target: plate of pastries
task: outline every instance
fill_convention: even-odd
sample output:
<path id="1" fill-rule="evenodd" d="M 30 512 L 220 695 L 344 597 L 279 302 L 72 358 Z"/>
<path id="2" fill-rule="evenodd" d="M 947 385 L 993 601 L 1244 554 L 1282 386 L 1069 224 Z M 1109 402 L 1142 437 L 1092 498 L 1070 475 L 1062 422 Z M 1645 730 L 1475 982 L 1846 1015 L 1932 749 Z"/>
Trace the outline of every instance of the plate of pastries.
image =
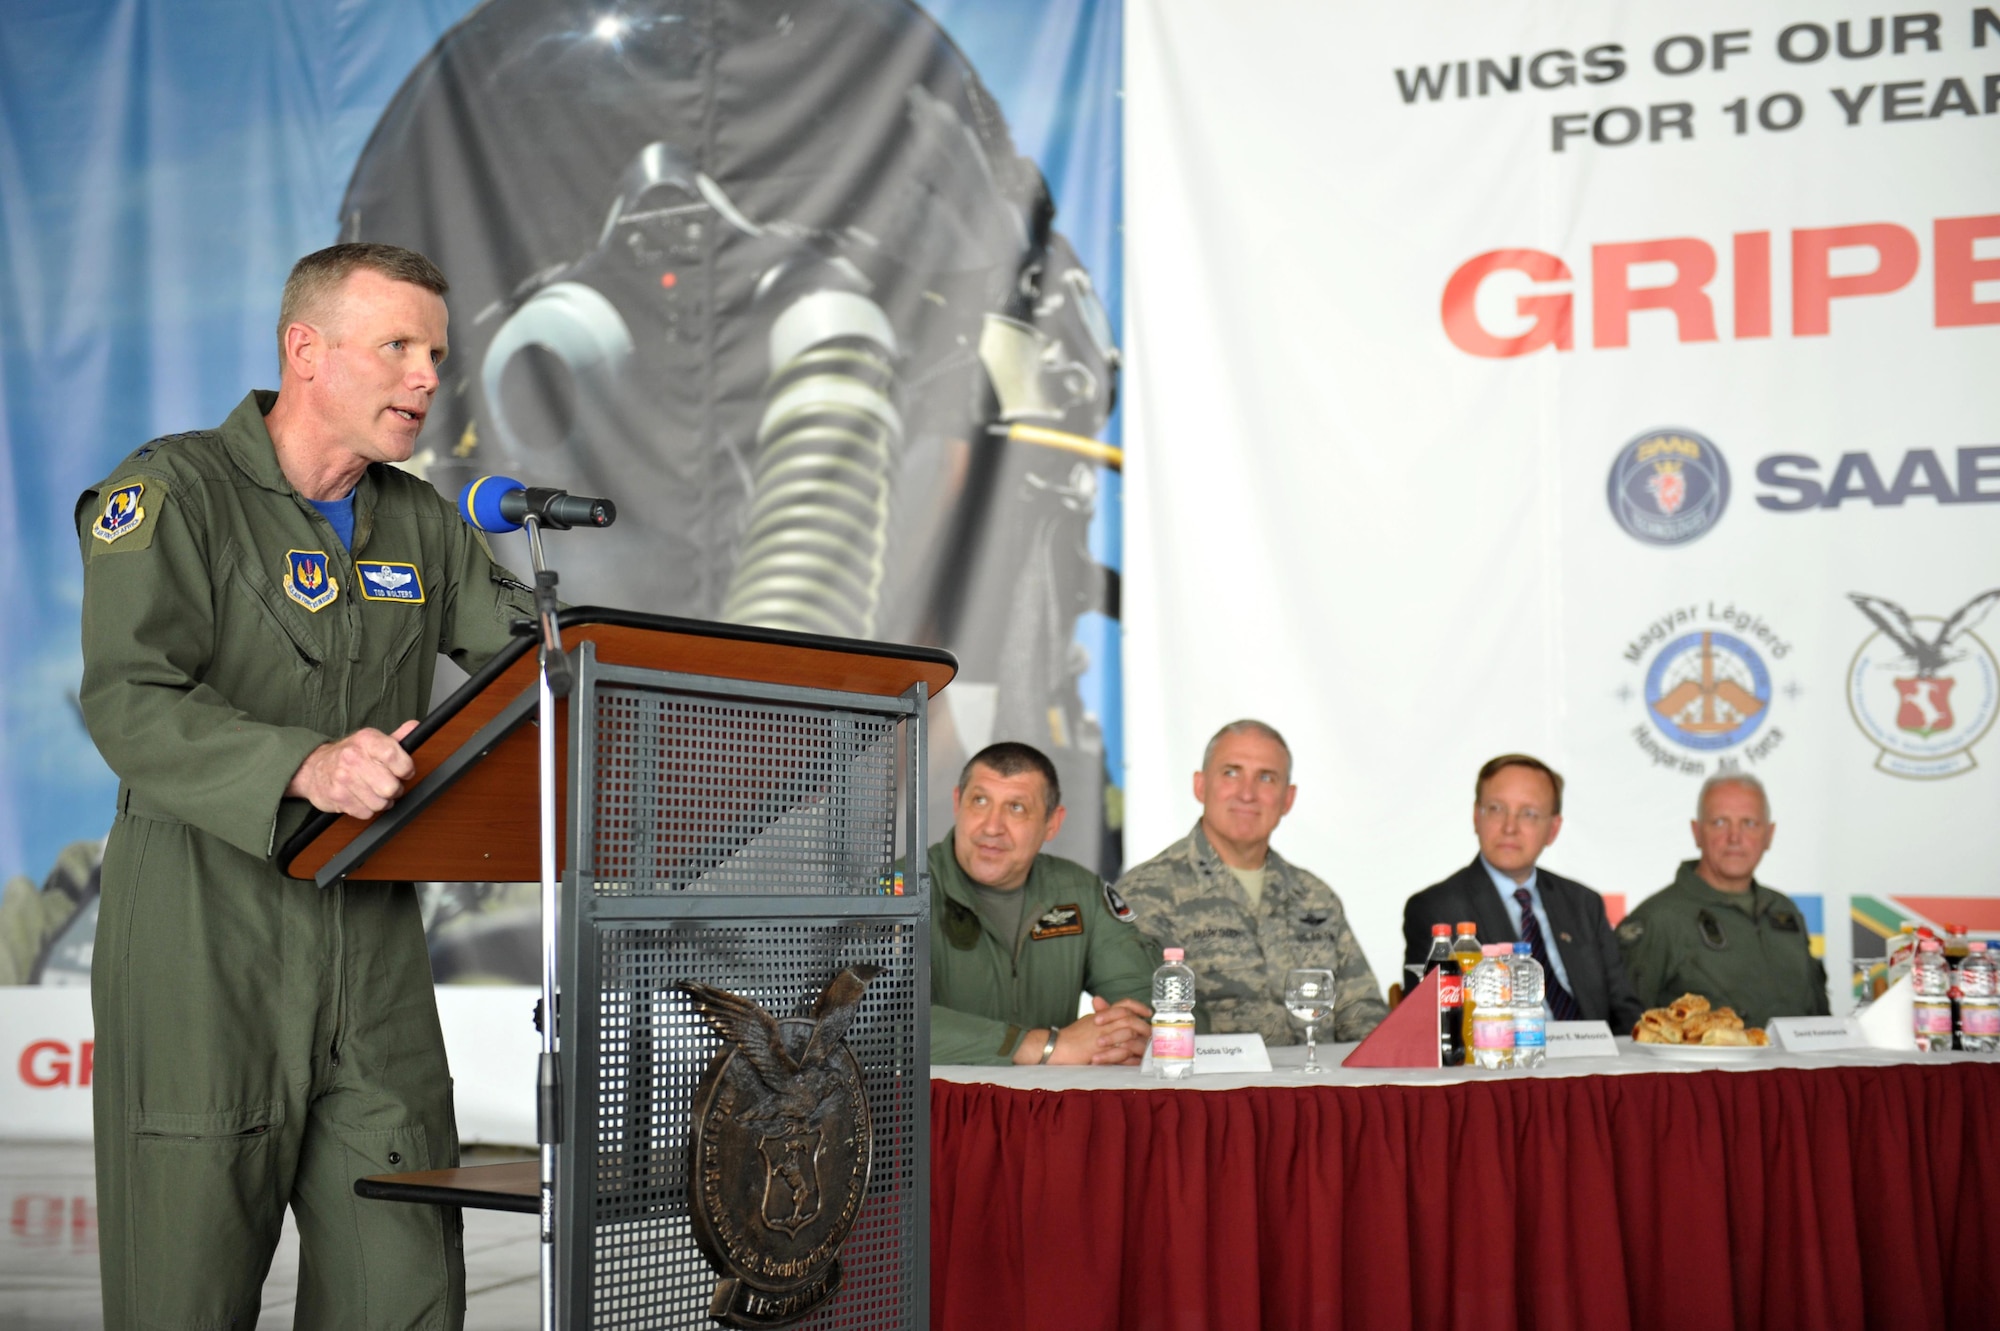
<path id="1" fill-rule="evenodd" d="M 1708 999 L 1699 994 L 1685 994 L 1666 1007 L 1647 1010 L 1633 1030 L 1636 1051 L 1661 1058 L 1708 1062 L 1728 1062 L 1760 1058 L 1770 1048 L 1766 1030 L 1746 1027 L 1741 1017 L 1731 1007 L 1712 1007 Z"/>

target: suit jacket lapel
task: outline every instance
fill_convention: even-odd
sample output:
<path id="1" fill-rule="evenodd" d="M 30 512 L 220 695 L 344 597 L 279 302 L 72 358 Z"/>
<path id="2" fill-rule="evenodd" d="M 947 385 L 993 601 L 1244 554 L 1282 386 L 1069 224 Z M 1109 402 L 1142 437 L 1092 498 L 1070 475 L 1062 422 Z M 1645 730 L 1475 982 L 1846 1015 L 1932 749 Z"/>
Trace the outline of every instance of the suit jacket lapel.
<path id="1" fill-rule="evenodd" d="M 1482 860 L 1476 856 L 1470 866 L 1463 872 L 1472 909 L 1472 918 L 1477 922 L 1481 943 L 1519 941 L 1508 913 Z"/>
<path id="2" fill-rule="evenodd" d="M 1542 900 L 1555 936 L 1551 941 L 1558 950 L 1568 976 L 1571 993 L 1581 1004 L 1588 1000 L 1594 1007 L 1599 1003 L 1604 985 L 1595 947 L 1595 931 L 1583 916 L 1584 896 L 1575 884 L 1544 871 L 1540 875 Z"/>

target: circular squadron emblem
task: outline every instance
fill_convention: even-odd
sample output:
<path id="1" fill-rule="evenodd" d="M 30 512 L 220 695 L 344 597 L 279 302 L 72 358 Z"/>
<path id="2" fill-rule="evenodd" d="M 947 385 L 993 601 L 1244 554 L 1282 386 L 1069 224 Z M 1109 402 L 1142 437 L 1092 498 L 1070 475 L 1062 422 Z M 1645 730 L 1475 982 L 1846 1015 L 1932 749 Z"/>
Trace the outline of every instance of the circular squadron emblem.
<path id="1" fill-rule="evenodd" d="M 1684 544 L 1706 533 L 1721 517 L 1728 501 L 1730 484 L 1727 466 L 1717 447 L 1700 435 L 1684 430 L 1656 430 L 1631 441 L 1616 455 L 1608 481 L 1608 500 L 1614 518 L 1628 534 L 1645 543 L 1666 546 Z"/>
<path id="2" fill-rule="evenodd" d="M 776 1019 L 750 999 L 688 981 L 678 985 L 724 1041 L 696 1087 L 690 1145 L 690 1212 L 697 1244 L 719 1276 L 708 1314 L 725 1325 L 749 1328 L 790 1326 L 826 1302 L 841 1286 L 838 1254 L 865 1200 L 872 1158 L 872 1125 L 860 1065 L 844 1039 L 867 985 L 881 968 L 864 964 L 844 969 L 827 983 L 808 1015 Z"/>
<path id="3" fill-rule="evenodd" d="M 1737 637 L 1722 632 L 1706 631 L 1687 634 L 1668 643 L 1654 660 L 1646 676 L 1644 698 L 1651 719 L 1666 737 L 1685 747 L 1705 751 L 1728 748 L 1746 741 L 1765 720 L 1772 696 L 1770 674 L 1759 654 Z"/>
<path id="4" fill-rule="evenodd" d="M 1936 779 L 1962 774 L 1977 765 L 1970 750 L 1989 731 L 2000 711 L 2000 658 L 1972 631 L 2000 600 L 2000 587 L 1974 598 L 1950 616 L 1910 615 L 1898 604 L 1875 596 L 1850 592 L 1850 598 L 1877 629 L 1862 641 L 1849 668 L 1847 681 L 1850 710 L 1859 728 L 1880 750 L 1874 766 L 1887 774 L 1916 779 Z"/>

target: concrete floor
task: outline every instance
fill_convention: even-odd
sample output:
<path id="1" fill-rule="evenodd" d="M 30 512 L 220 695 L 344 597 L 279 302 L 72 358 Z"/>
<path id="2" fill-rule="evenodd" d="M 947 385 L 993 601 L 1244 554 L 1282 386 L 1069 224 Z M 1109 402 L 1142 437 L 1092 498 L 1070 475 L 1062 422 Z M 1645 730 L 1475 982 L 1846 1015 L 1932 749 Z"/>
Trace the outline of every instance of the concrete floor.
<path id="1" fill-rule="evenodd" d="M 102 1327 L 98 1288 L 97 1236 L 92 1157 L 90 1147 L 0 1142 L 0 1215 L 6 1216 L 6 1229 L 0 1232 L 0 1331 L 74 1331 Z M 468 1304 L 467 1327 L 472 1331 L 534 1331 L 538 1326 L 538 1240 L 533 1215 L 467 1210 L 465 1216 Z M 290 1331 L 297 1274 L 297 1239 L 289 1220 L 264 1291 L 261 1331 Z M 468 1150 L 467 1164 L 520 1158 L 517 1154 Z"/>

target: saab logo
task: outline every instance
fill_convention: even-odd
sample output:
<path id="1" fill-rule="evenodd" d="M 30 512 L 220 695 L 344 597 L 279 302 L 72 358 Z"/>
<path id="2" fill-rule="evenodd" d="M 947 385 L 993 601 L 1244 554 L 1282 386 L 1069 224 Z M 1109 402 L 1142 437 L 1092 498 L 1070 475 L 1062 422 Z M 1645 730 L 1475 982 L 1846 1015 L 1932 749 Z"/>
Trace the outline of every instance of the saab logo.
<path id="1" fill-rule="evenodd" d="M 1874 767 L 1888 774 L 1915 779 L 1938 779 L 1962 774 L 1976 765 L 1970 749 L 1988 732 L 2000 710 L 2000 658 L 1972 631 L 2000 601 L 2000 587 L 1978 595 L 1947 618 L 1909 615 L 1902 607 L 1882 597 L 1850 592 L 1850 598 L 1877 629 L 1862 642 L 1848 671 L 1848 702 L 1857 725 L 1879 751 Z"/>
<path id="2" fill-rule="evenodd" d="M 1765 656 L 1783 660 L 1791 646 L 1762 618 L 1731 603 L 1720 608 L 1711 603 L 1678 607 L 1650 625 L 1624 650 L 1626 660 L 1645 669 L 1638 699 L 1646 716 L 1630 733 L 1653 764 L 1699 777 L 1763 761 L 1784 739 L 1782 730 L 1768 723 L 1775 691 Z M 1631 701 L 1634 692 L 1628 684 L 1617 691 L 1621 701 Z"/>
<path id="3" fill-rule="evenodd" d="M 1690 431 L 1662 429 L 1638 437 L 1618 451 L 1608 478 L 1607 495 L 1613 517 L 1630 536 L 1648 544 L 1671 546 L 1695 540 L 1715 525 L 1726 507 L 1729 495 L 1729 472 L 1721 454 L 1710 441 Z"/>
<path id="4" fill-rule="evenodd" d="M 136 529 L 144 521 L 145 511 L 139 502 L 144 492 L 144 482 L 136 482 L 116 489 L 109 495 L 103 512 L 91 527 L 91 534 L 98 540 L 109 543 L 114 541 Z"/>
<path id="5" fill-rule="evenodd" d="M 323 551 L 288 551 L 288 564 L 283 586 L 287 595 L 310 611 L 316 613 L 335 600 L 339 590 L 337 581 L 328 570 L 328 557 Z"/>
<path id="6" fill-rule="evenodd" d="M 1928 496 L 1937 504 L 2000 503 L 2000 445 L 1958 447 L 1948 466 L 1934 449 L 1908 449 L 1894 465 L 1878 463 L 1868 452 L 1843 453 L 1822 482 L 1820 460 L 1803 454 L 1777 454 L 1760 459 L 1755 470 L 1758 481 L 1773 490 L 1757 495 L 1758 506 L 1777 512 L 1794 512 L 1817 508 L 1837 509 L 1850 500 L 1862 501 L 1873 507 L 1900 507 L 1912 497 Z"/>
<path id="7" fill-rule="evenodd" d="M 414 565 L 406 563 L 372 561 L 356 563 L 355 567 L 360 580 L 360 590 L 364 600 L 393 601 L 420 604 L 426 600 L 418 569 Z"/>

